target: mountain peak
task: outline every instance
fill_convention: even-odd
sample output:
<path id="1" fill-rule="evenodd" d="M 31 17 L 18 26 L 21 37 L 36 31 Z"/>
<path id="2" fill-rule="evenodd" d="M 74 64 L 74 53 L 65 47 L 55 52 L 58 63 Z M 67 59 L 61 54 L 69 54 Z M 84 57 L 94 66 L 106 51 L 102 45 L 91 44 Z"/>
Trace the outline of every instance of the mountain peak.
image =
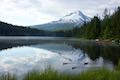
<path id="1" fill-rule="evenodd" d="M 69 24 L 69 22 L 72 23 L 79 23 L 87 21 L 87 22 L 90 21 L 90 18 L 82 13 L 81 11 L 74 11 L 76 12 L 69 13 L 69 14 L 64 16 L 63 18 L 59 19 L 59 22 L 63 22 L 64 23 L 68 22 Z"/>
<path id="2" fill-rule="evenodd" d="M 64 30 L 70 30 L 77 26 L 79 27 L 85 23 L 83 22 L 88 22 L 92 19 L 82 13 L 81 11 L 74 11 L 76 12 L 69 13 L 69 14 L 64 16 L 64 17 L 61 18 L 56 21 L 53 21 L 42 25 L 38 25 L 34 26 L 33 27 L 38 29 L 51 31 Z"/>
<path id="3" fill-rule="evenodd" d="M 70 14 L 65 16 L 77 15 L 85 15 L 80 11 L 77 11 L 69 13 Z"/>

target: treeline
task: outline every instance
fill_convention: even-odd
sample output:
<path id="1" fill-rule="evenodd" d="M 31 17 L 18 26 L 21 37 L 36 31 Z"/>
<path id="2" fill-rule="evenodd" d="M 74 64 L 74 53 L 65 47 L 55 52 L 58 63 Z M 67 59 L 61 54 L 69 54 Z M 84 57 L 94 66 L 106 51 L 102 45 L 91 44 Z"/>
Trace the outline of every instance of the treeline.
<path id="1" fill-rule="evenodd" d="M 64 34 L 63 33 L 55 32 L 45 31 L 32 28 L 20 26 L 18 26 L 10 24 L 0 21 L 0 36 L 64 36 Z"/>
<path id="2" fill-rule="evenodd" d="M 39 35 L 43 35 L 44 33 L 44 31 L 30 28 L 29 27 L 17 26 L 3 22 L 0 21 L 0 36 L 27 36 L 31 35 L 32 36 Z"/>
<path id="3" fill-rule="evenodd" d="M 106 9 L 105 8 L 104 15 L 104 19 L 101 20 L 98 16 L 94 16 L 94 18 L 92 18 L 90 22 L 86 23 L 84 23 L 84 25 L 79 28 L 77 27 L 72 30 L 68 31 L 64 31 L 62 32 L 66 35 L 64 36 L 77 37 L 91 39 L 119 39 L 120 41 L 120 7 L 118 7 L 112 15 L 110 15 L 108 10 Z"/>

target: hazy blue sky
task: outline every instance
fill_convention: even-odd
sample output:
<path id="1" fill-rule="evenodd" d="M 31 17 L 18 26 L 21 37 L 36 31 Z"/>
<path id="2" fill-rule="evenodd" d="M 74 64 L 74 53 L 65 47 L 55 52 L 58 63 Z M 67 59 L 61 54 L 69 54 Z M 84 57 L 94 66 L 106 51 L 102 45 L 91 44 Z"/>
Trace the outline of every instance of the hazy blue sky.
<path id="1" fill-rule="evenodd" d="M 79 10 L 83 12 L 85 14 L 91 17 L 97 14 L 101 15 L 101 14 L 105 8 L 107 8 L 112 11 L 118 6 L 120 5 L 120 0 L 0 0 L 0 20 L 3 21 L 8 22 L 13 24 L 22 25 L 30 25 L 46 23 L 50 21 L 56 20 L 71 12 L 77 11 Z"/>

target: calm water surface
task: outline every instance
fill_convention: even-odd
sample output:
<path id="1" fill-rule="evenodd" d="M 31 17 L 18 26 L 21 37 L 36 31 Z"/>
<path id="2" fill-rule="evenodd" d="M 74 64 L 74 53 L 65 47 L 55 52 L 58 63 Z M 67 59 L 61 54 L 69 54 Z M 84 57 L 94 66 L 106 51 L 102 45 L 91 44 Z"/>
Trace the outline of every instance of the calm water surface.
<path id="1" fill-rule="evenodd" d="M 106 67 L 110 69 L 114 68 L 115 64 L 116 66 L 120 57 L 120 46 L 118 45 L 112 45 L 98 44 L 92 41 L 85 41 L 77 39 L 72 38 L 52 37 L 0 37 L 0 73 L 8 73 L 6 72 L 14 73 L 20 75 L 21 75 L 28 72 L 28 71 L 35 70 L 43 70 L 47 67 L 50 66 L 56 70 L 61 72 L 65 72 L 68 73 L 68 72 L 72 73 L 76 73 L 92 68 L 97 68 L 105 66 Z"/>

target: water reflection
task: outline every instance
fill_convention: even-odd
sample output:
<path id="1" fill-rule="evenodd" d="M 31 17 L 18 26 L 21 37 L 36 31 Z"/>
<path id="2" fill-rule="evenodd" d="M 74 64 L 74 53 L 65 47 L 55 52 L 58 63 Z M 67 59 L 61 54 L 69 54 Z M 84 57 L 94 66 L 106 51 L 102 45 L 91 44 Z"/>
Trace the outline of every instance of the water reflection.
<path id="1" fill-rule="evenodd" d="M 13 38 L 10 37 L 9 39 L 5 37 L 1 37 L 3 38 L 0 38 L 0 73 L 9 72 L 16 73 L 19 75 L 23 74 L 33 69 L 42 70 L 46 68 L 46 67 L 50 65 L 55 69 L 59 71 L 65 72 L 76 73 L 86 70 L 90 68 L 96 68 L 100 67 L 105 66 L 111 69 L 112 68 L 114 67 L 115 64 L 116 66 L 120 57 L 120 46 L 118 45 L 112 45 L 100 44 L 90 41 L 84 41 L 76 39 L 56 38 L 42 38 L 36 37 L 38 38 L 32 37 L 33 38 L 27 37 L 28 38 L 23 37 Z"/>
<path id="2" fill-rule="evenodd" d="M 76 49 L 70 45 L 64 44 L 48 43 L 50 44 L 46 43 L 48 44 L 40 44 L 28 46 L 16 47 L 10 48 L 5 50 L 1 50 L 0 53 L 0 73 L 8 72 L 15 73 L 19 75 L 23 74 L 33 69 L 41 70 L 45 69 L 49 65 L 55 69 L 61 72 L 66 72 L 77 73 L 87 69 L 95 67 L 95 68 L 105 66 L 109 68 L 112 68 L 113 66 L 112 62 L 104 60 L 101 56 L 95 60 L 94 61 L 89 57 L 87 53 L 80 49 Z"/>
<path id="3" fill-rule="evenodd" d="M 85 42 L 87 43 L 82 42 L 81 44 L 80 42 L 80 45 L 73 44 L 72 46 L 75 48 L 79 48 L 83 51 L 85 52 L 83 53 L 87 53 L 89 57 L 93 60 L 95 60 L 101 56 L 102 57 L 106 60 L 112 61 L 114 65 L 117 65 L 120 58 L 120 45 L 115 45 L 109 44 L 111 45 L 103 44 L 98 44 L 94 42 L 93 43 L 91 42 Z"/>

